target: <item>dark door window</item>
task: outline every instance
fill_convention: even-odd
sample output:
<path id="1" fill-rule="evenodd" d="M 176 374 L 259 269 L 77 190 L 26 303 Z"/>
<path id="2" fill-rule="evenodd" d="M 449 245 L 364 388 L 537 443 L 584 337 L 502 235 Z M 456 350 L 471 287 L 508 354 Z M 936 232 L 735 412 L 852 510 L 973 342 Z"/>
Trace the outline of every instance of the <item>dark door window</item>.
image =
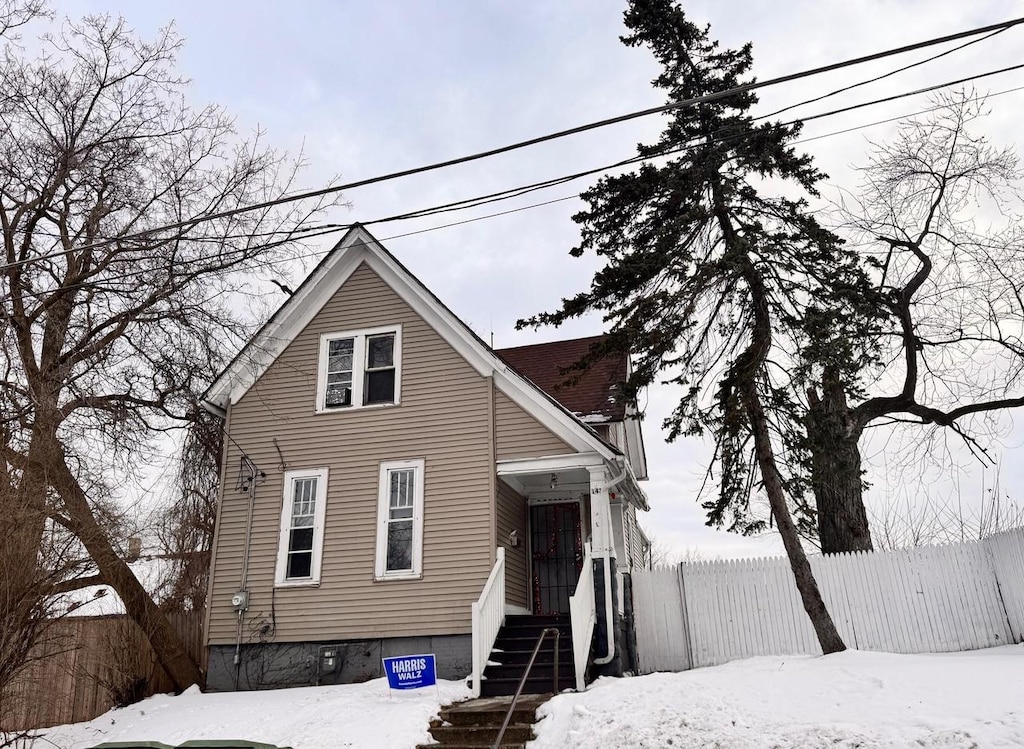
<path id="1" fill-rule="evenodd" d="M 531 530 L 533 610 L 535 614 L 569 612 L 569 598 L 575 591 L 582 566 L 583 554 L 580 520 L 580 505 L 576 502 L 561 503 L 531 506 L 530 513 Z"/>

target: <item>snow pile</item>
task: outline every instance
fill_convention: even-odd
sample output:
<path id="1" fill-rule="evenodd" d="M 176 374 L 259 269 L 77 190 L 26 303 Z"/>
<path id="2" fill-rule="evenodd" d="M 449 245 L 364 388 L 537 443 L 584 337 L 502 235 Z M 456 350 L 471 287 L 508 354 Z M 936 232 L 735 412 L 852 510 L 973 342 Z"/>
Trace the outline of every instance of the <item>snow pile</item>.
<path id="1" fill-rule="evenodd" d="M 365 749 L 407 749 L 428 741 L 429 719 L 445 704 L 470 696 L 464 682 L 438 681 L 439 686 L 391 693 L 384 678 L 361 684 L 287 689 L 269 691 L 203 694 L 195 687 L 178 696 L 157 695 L 127 708 L 113 710 L 89 722 L 41 730 L 43 737 L 36 742 L 39 746 L 83 749 L 106 741 L 153 740 L 175 745 L 190 739 L 244 739 L 303 749 L 332 749 L 346 747 Z"/>
<path id="2" fill-rule="evenodd" d="M 544 718 L 537 726 L 538 738 L 530 749 L 637 749 L 647 747 L 727 747 L 734 749 L 770 747 L 819 747 L 871 749 L 886 747 L 1024 747 L 1024 644 L 964 653 L 911 655 L 850 651 L 825 657 L 797 656 L 756 658 L 687 672 L 622 679 L 600 679 L 585 693 L 560 695 L 539 709 Z"/>
<path id="3" fill-rule="evenodd" d="M 1024 645 L 952 654 L 908 655 L 850 651 L 830 656 L 761 657 L 683 673 L 600 680 L 582 694 L 562 694 L 542 707 L 537 739 L 530 749 L 644 749 L 673 747 L 880 749 L 884 747 L 990 748 L 1024 746 Z M 39 746 L 81 749 L 103 742 L 148 739 L 175 745 L 192 738 L 239 738 L 304 749 L 347 747 L 366 749 L 407 749 L 428 741 L 428 722 L 441 705 L 470 696 L 462 682 L 439 682 L 439 687 L 390 693 L 383 679 L 356 685 L 205 695 L 193 689 L 178 697 L 156 696 L 129 708 L 112 711 L 90 722 L 45 730 Z"/>

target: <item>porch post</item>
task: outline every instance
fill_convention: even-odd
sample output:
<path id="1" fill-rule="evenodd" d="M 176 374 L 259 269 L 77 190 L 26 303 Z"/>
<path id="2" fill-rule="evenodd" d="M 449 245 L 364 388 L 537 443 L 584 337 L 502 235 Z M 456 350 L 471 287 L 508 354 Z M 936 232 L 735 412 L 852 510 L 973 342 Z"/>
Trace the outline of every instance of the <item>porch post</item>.
<path id="1" fill-rule="evenodd" d="M 594 574 L 596 619 L 595 632 L 596 644 L 595 651 L 598 655 L 593 660 L 594 665 L 599 667 L 598 672 L 620 675 L 615 664 L 618 622 L 615 601 L 614 579 L 616 572 L 614 557 L 614 541 L 608 487 L 609 476 L 605 465 L 588 468 L 590 479 L 591 533 Z"/>
<path id="2" fill-rule="evenodd" d="M 606 559 L 613 556 L 614 552 L 609 495 L 606 486 L 608 475 L 604 465 L 588 468 L 590 484 L 591 544 L 593 557 Z"/>

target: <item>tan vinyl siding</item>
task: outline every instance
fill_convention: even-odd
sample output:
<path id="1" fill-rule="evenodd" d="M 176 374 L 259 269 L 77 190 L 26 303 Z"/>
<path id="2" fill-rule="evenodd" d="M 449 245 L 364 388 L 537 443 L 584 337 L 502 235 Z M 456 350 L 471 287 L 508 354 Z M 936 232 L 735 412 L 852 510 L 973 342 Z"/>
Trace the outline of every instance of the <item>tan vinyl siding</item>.
<path id="1" fill-rule="evenodd" d="M 505 460 L 523 458 L 532 458 L 576 452 L 572 448 L 556 436 L 503 393 L 499 391 L 495 393 L 495 404 L 497 460 Z"/>
<path id="2" fill-rule="evenodd" d="M 363 264 L 230 411 L 231 437 L 266 475 L 256 488 L 248 581 L 250 606 L 243 629 L 243 642 L 253 642 L 258 624 L 276 619 L 275 642 L 467 633 L 471 631 L 470 613 L 493 563 L 491 486 L 494 468 L 486 447 L 490 433 L 489 384 L 369 268 Z M 401 324 L 401 403 L 397 406 L 314 413 L 320 334 Z M 425 460 L 423 567 L 421 580 L 374 581 L 379 462 L 417 458 Z M 282 478 L 285 470 L 329 469 L 321 582 L 318 587 L 273 587 L 283 495 Z M 237 622 L 229 601 L 241 584 L 248 496 L 237 488 L 241 453 L 237 445 L 229 444 L 211 596 L 209 643 L 234 643 Z"/>
<path id="3" fill-rule="evenodd" d="M 497 543 L 506 549 L 506 603 L 528 608 L 527 579 L 527 551 L 528 517 L 527 500 L 499 479 L 497 495 Z M 514 530 L 518 532 L 519 546 L 513 549 L 509 544 L 510 533 Z"/>

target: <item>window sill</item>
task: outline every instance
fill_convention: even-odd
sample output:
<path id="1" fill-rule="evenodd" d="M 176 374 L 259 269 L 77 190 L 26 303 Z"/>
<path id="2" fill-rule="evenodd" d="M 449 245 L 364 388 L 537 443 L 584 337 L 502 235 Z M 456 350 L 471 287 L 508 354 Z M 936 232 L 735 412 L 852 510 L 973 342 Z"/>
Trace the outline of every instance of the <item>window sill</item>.
<path id="1" fill-rule="evenodd" d="M 315 407 L 314 414 L 319 415 L 356 412 L 368 410 L 375 410 L 385 408 L 392 408 L 400 406 L 400 402 L 384 403 L 364 405 L 329 408 L 325 407 Z"/>
<path id="2" fill-rule="evenodd" d="M 377 582 L 384 582 L 406 580 L 418 580 L 422 579 L 422 573 L 405 572 L 407 573 L 394 573 L 383 575 L 375 575 L 374 580 Z"/>
<path id="3" fill-rule="evenodd" d="M 320 586 L 320 580 L 296 580 L 294 581 L 275 581 L 274 588 L 314 588 Z"/>

